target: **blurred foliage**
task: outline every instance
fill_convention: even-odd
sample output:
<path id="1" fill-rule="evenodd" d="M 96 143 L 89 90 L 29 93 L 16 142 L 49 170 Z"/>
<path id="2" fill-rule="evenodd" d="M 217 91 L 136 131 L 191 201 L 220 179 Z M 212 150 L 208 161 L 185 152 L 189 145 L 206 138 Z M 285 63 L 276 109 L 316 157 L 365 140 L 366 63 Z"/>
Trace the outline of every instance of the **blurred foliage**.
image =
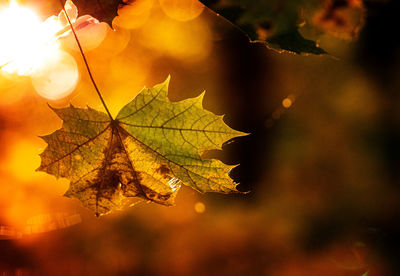
<path id="1" fill-rule="evenodd" d="M 363 5 L 361 0 L 297 0 L 293 1 L 279 0 L 265 0 L 261 1 L 243 0 L 203 0 L 202 2 L 210 8 L 240 27 L 249 37 L 253 41 L 265 41 L 269 46 L 279 50 L 284 50 L 299 54 L 303 53 L 320 55 L 326 53 L 315 41 L 305 38 L 300 32 L 304 26 L 323 30 L 329 33 L 339 33 L 348 37 L 352 38 L 356 36 L 362 24 L 364 15 Z"/>
<path id="2" fill-rule="evenodd" d="M 0 148 L 0 271 L 6 275 L 246 275 L 306 275 L 359 276 L 369 270 L 369 275 L 398 275 L 400 254 L 399 231 L 400 135 L 399 90 L 400 50 L 399 39 L 384 32 L 396 26 L 400 1 L 363 1 L 366 12 L 365 25 L 355 42 L 343 42 L 341 35 L 322 35 L 319 42 L 326 51 L 339 58 L 278 54 L 257 43 L 249 43 L 248 38 L 214 14 L 189 0 L 180 5 L 166 5 L 167 1 L 136 0 L 132 5 L 124 7 L 114 22 L 117 32 L 109 31 L 99 47 L 88 52 L 88 60 L 114 116 L 144 85 L 150 86 L 160 82 L 169 74 L 173 75 L 169 97 L 173 102 L 196 96 L 206 89 L 204 107 L 217 114 L 226 114 L 225 121 L 232 127 L 252 134 L 227 145 L 212 154 L 229 164 L 242 163 L 231 174 L 241 184 L 239 188 L 253 191 L 246 195 L 200 194 L 183 187 L 174 208 L 141 203 L 127 211 L 96 219 L 76 201 L 61 197 L 68 188 L 68 182 L 34 171 L 40 164 L 39 153 L 45 145 L 36 135 L 48 133 L 61 126 L 61 121 L 48 109 L 46 100 L 35 94 L 29 79 L 2 75 L 0 79 L 0 142 L 5 146 Z M 76 90 L 67 98 L 50 102 L 52 106 L 65 107 L 71 100 L 75 106 L 89 105 L 101 109 L 77 52 L 68 49 L 78 62 L 81 78 Z"/>

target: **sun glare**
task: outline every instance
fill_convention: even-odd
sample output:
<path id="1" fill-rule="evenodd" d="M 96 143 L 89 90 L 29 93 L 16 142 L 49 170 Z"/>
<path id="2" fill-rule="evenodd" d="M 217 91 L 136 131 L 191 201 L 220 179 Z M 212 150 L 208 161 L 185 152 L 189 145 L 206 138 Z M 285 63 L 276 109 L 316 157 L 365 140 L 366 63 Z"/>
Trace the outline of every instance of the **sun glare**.
<path id="1" fill-rule="evenodd" d="M 56 39 L 55 35 L 62 27 L 55 17 L 48 18 L 45 22 L 41 22 L 38 16 L 32 11 L 18 5 L 15 1 L 11 1 L 8 7 L 0 11 L 0 36 L 1 40 L 0 49 L 0 68 L 9 73 L 16 73 L 19 75 L 28 75 L 37 70 L 49 60 L 57 59 L 60 52 L 58 43 Z"/>

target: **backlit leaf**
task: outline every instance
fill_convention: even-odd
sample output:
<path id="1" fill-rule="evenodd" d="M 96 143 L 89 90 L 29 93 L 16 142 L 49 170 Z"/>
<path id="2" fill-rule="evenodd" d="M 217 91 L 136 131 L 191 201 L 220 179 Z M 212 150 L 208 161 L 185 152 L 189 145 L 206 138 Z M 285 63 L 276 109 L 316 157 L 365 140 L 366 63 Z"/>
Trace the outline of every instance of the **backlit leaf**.
<path id="1" fill-rule="evenodd" d="M 74 0 L 72 1 L 78 9 L 80 15 L 90 15 L 97 19 L 101 22 L 107 22 L 112 28 L 112 22 L 115 17 L 118 16 L 118 9 L 123 6 L 126 5 L 127 1 L 117 0 Z M 63 0 L 64 4 L 67 0 Z"/>
<path id="2" fill-rule="evenodd" d="M 227 127 L 221 117 L 203 109 L 202 104 L 203 94 L 198 97 L 178 102 L 170 102 L 167 96 L 169 78 L 165 82 L 150 89 L 145 88 L 128 104 L 120 111 L 115 120 L 111 120 L 108 115 L 90 108 L 85 109 L 72 107 L 52 110 L 63 120 L 62 128 L 49 135 L 42 137 L 49 145 L 41 155 L 42 163 L 38 170 L 60 177 L 68 178 L 71 182 L 66 196 L 79 199 L 86 206 L 100 215 L 131 205 L 140 200 L 146 200 L 165 205 L 172 205 L 180 186 L 180 182 L 201 192 L 215 192 L 228 193 L 237 192 L 236 185 L 228 174 L 232 167 L 214 159 L 202 159 L 201 155 L 205 150 L 219 149 L 226 140 L 245 134 Z"/>

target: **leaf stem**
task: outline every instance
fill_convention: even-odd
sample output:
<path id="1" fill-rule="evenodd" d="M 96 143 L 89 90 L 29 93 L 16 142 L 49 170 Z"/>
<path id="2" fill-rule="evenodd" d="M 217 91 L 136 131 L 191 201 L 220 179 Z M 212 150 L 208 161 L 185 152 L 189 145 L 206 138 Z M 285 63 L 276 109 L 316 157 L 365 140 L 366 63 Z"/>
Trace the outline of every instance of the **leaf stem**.
<path id="1" fill-rule="evenodd" d="M 91 70 L 88 63 L 82 47 L 76 33 L 69 17 L 65 9 L 64 5 L 63 0 L 60 0 L 61 5 L 70 27 L 75 39 L 84 62 L 88 73 L 92 83 L 107 113 L 111 120 L 111 121 L 115 121 L 111 114 L 100 92 L 98 88 L 91 72 Z"/>
<path id="2" fill-rule="evenodd" d="M 0 70 L 4 67 L 8 65 L 10 62 L 7 62 L 1 65 L 0 66 Z"/>

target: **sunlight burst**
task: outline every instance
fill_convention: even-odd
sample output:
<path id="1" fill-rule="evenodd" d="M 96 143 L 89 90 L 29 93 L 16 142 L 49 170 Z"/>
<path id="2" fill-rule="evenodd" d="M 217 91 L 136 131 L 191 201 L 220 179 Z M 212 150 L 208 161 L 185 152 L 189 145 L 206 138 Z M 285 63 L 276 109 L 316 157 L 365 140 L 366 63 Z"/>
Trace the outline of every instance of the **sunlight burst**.
<path id="1" fill-rule="evenodd" d="M 9 7 L 0 11 L 0 35 L 2 43 L 0 45 L 0 68 L 9 73 L 16 73 L 19 75 L 29 75 L 44 65 L 47 61 L 57 59 L 60 53 L 59 46 L 56 38 L 56 34 L 62 27 L 57 19 L 53 17 L 48 18 L 45 22 L 41 22 L 38 16 L 32 11 L 18 5 L 15 1 L 11 1 Z"/>

